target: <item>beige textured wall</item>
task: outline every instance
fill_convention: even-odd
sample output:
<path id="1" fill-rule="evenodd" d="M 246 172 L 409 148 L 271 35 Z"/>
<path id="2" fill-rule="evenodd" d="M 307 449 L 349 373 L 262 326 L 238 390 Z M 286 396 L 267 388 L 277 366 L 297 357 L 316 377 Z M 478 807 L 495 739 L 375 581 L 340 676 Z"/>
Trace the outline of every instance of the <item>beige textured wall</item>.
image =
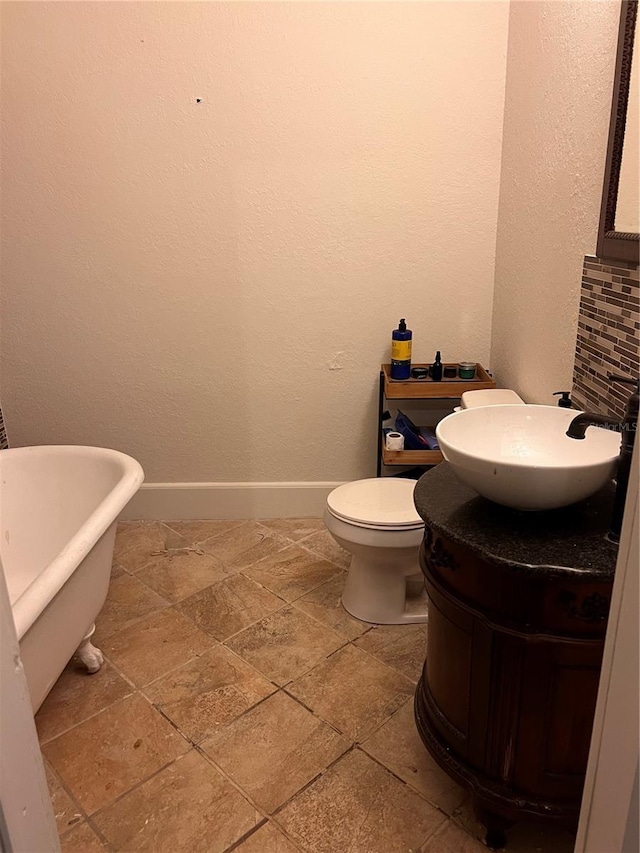
<path id="1" fill-rule="evenodd" d="M 606 147 L 620 3 L 573 0 L 543 2 L 512 0 L 510 16 L 502 164 L 493 313 L 491 364 L 499 384 L 516 389 L 527 402 L 552 403 L 552 392 L 571 388 L 583 257 L 595 251 Z"/>
<path id="2" fill-rule="evenodd" d="M 431 360 L 437 347 L 446 359 L 488 359 L 490 335 L 508 20 L 507 3 L 3 3 L 4 249 L 3 405 L 14 444 L 61 442 L 107 445 L 127 451 L 142 461 L 149 481 L 309 481 L 353 478 L 373 473 L 377 370 L 389 353 L 390 332 L 402 315 L 415 333 L 415 359 Z"/>

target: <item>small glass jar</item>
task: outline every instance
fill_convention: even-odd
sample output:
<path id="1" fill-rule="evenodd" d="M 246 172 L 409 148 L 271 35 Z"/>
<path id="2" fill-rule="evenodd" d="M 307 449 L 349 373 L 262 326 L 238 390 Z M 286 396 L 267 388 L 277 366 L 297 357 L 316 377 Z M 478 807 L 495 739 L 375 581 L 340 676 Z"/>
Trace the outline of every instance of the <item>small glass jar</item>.
<path id="1" fill-rule="evenodd" d="M 471 380 L 475 377 L 477 364 L 469 362 L 461 362 L 458 366 L 458 374 L 459 378 L 467 380 Z"/>

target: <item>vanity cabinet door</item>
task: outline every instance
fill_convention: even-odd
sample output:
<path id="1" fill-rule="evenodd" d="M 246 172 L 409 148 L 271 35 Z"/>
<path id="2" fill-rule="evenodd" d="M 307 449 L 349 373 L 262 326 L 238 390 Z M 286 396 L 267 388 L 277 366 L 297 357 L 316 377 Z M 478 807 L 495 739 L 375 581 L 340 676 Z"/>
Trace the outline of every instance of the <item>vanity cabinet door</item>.
<path id="1" fill-rule="evenodd" d="M 518 747 L 519 758 L 513 781 L 518 790 L 535 791 L 538 795 L 551 799 L 579 800 L 583 788 L 596 703 L 603 647 L 601 642 L 580 641 L 569 643 L 551 639 L 531 644 L 526 647 L 522 687 Z"/>
<path id="2" fill-rule="evenodd" d="M 444 598 L 427 581 L 427 591 L 429 595 L 428 652 L 425 665 L 426 684 L 425 697 L 432 721 L 441 735 L 460 757 L 467 758 L 468 752 L 470 710 L 472 706 L 471 686 L 474 620 L 470 615 Z"/>

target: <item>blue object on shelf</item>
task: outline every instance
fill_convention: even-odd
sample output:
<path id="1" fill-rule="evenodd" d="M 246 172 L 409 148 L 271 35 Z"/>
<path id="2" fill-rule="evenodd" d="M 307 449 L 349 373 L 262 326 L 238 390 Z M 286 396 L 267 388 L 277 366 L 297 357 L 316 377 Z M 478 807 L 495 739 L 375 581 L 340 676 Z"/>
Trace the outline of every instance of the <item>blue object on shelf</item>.
<path id="1" fill-rule="evenodd" d="M 404 436 L 404 450 L 425 450 L 429 449 L 426 441 L 422 436 L 419 429 L 413 423 L 405 414 L 399 410 L 395 422 L 395 430 Z"/>
<path id="2" fill-rule="evenodd" d="M 440 450 L 435 431 L 432 427 L 424 427 L 420 429 L 420 435 L 426 442 L 429 450 Z"/>

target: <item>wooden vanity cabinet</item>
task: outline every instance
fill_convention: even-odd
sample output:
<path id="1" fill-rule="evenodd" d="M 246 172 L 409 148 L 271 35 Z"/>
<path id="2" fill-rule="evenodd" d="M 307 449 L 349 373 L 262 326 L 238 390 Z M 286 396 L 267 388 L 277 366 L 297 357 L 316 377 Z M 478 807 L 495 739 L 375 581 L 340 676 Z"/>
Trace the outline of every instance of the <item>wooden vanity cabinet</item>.
<path id="1" fill-rule="evenodd" d="M 426 748 L 443 769 L 473 793 L 477 814 L 489 829 L 487 841 L 505 842 L 501 831 L 515 821 L 533 817 L 574 826 L 577 822 L 586 768 L 598 687 L 612 579 L 595 578 L 584 572 L 553 572 L 486 561 L 469 548 L 438 533 L 427 524 L 420 559 L 429 598 L 427 658 L 415 698 L 416 724 Z"/>

